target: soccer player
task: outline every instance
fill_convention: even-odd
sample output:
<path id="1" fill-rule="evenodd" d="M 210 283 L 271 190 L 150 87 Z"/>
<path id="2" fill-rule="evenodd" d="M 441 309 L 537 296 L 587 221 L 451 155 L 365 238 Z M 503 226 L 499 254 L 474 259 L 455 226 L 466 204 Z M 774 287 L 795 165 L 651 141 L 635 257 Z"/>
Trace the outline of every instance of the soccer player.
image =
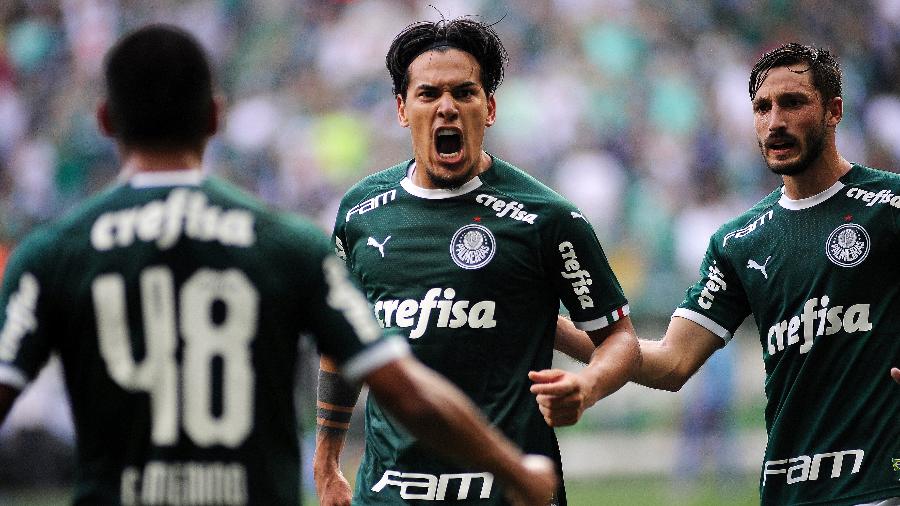
<path id="1" fill-rule="evenodd" d="M 346 193 L 335 221 L 335 249 L 362 286 L 382 326 L 404 332 L 416 356 L 458 385 L 500 430 L 528 452 L 553 457 L 561 474 L 559 448 L 552 428 L 547 425 L 529 391 L 529 371 L 540 370 L 547 387 L 566 392 L 566 401 L 577 404 L 576 414 L 555 424 L 573 423 L 583 410 L 623 384 L 639 363 L 637 340 L 629 319 L 627 303 L 590 225 L 573 205 L 519 169 L 484 151 L 485 129 L 494 123 L 497 107 L 494 93 L 502 80 L 506 54 L 501 42 L 491 27 L 467 18 L 412 24 L 395 37 L 386 58 L 396 98 L 398 121 L 411 131 L 413 158 L 364 179 Z M 501 505 L 503 499 L 491 476 L 481 466 L 459 467 L 440 459 L 386 416 L 381 401 L 369 399 L 366 408 L 366 449 L 356 480 L 354 504 L 404 504 L 418 499 Z M 358 390 L 340 388 L 327 356 L 321 363 L 317 449 L 314 468 L 321 504 L 349 504 L 351 491 L 339 468 L 339 455 Z M 576 375 L 550 369 L 560 299 L 592 340 L 590 364 Z M 566 504 L 563 486 L 551 504 Z"/>
<path id="2" fill-rule="evenodd" d="M 156 24 L 124 37 L 108 54 L 105 64 L 107 95 L 97 114 L 102 130 L 116 141 L 123 160 L 122 180 L 63 219 L 30 234 L 15 252 L 5 272 L 0 305 L 0 423 L 20 390 L 35 376 L 52 351 L 61 355 L 76 427 L 78 465 L 75 504 L 282 505 L 299 503 L 299 460 L 293 397 L 298 335 L 312 332 L 320 350 L 336 358 L 348 380 L 365 379 L 383 407 L 439 452 L 497 473 L 524 504 L 546 504 L 556 487 L 552 461 L 543 457 L 525 457 L 494 429 L 489 429 L 462 393 L 411 359 L 404 339 L 386 338 L 325 236 L 305 220 L 272 212 L 224 181 L 200 173 L 201 159 L 208 138 L 216 132 L 218 115 L 208 62 L 196 40 L 178 29 Z"/>
<path id="3" fill-rule="evenodd" d="M 766 164 L 785 183 L 747 212 L 725 224 L 711 237 L 698 283 L 689 289 L 661 341 L 640 341 L 643 362 L 634 382 L 676 392 L 717 349 L 727 344 L 742 321 L 752 313 L 758 327 L 766 375 L 768 442 L 761 471 L 760 492 L 763 504 L 900 505 L 900 391 L 890 378 L 899 379 L 900 339 L 900 269 L 896 257 L 900 239 L 900 176 L 846 161 L 836 149 L 835 131 L 843 116 L 840 67 L 828 51 L 791 42 L 763 55 L 750 72 L 749 88 L 759 146 Z M 562 333 L 573 335 L 580 332 L 561 319 Z"/>

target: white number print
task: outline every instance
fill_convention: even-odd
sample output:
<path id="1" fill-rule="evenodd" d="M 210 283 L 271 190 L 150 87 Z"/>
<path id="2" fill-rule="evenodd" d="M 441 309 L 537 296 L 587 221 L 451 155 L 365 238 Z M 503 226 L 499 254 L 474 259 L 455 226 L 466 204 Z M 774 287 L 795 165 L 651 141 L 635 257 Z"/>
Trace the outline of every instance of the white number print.
<path id="1" fill-rule="evenodd" d="M 140 275 L 141 310 L 145 341 L 145 356 L 139 363 L 135 361 L 127 318 L 125 284 L 122 274 L 106 274 L 93 281 L 92 292 L 97 320 L 100 352 L 111 378 L 125 390 L 149 393 L 151 402 L 152 420 L 152 443 L 161 446 L 171 446 L 177 443 L 179 428 L 179 404 L 183 407 L 182 422 L 185 431 L 198 446 L 206 447 L 218 444 L 232 448 L 240 445 L 252 429 L 255 376 L 251 365 L 250 344 L 255 335 L 258 312 L 258 292 L 246 275 L 235 269 L 220 271 L 201 268 L 182 285 L 178 298 L 178 314 L 181 318 L 176 321 L 175 286 L 171 270 L 166 267 L 148 267 Z M 213 414 L 212 367 L 217 357 L 221 364 L 221 414 Z M 175 359 L 179 334 L 183 341 L 183 359 L 179 388 L 179 365 Z M 214 304 L 221 303 L 223 321 L 214 321 Z M 179 389 L 183 398 L 179 401 Z"/>

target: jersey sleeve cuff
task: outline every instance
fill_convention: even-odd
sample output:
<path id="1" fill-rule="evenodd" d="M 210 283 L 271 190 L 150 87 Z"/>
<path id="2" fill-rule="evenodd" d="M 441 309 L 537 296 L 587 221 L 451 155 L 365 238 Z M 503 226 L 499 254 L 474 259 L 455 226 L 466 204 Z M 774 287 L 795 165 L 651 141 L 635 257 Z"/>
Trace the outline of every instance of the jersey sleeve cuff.
<path id="1" fill-rule="evenodd" d="M 0 384 L 4 384 L 22 391 L 29 384 L 29 378 L 19 369 L 13 366 L 6 364 L 0 364 Z"/>
<path id="2" fill-rule="evenodd" d="M 629 305 L 625 303 L 625 305 L 614 310 L 610 313 L 606 315 L 596 319 L 584 322 L 577 322 L 573 320 L 573 323 L 576 328 L 585 332 L 598 330 L 604 328 L 624 317 L 629 315 L 630 311 Z"/>
<path id="3" fill-rule="evenodd" d="M 349 381 L 357 382 L 369 373 L 397 359 L 407 356 L 411 353 L 409 345 L 404 338 L 398 336 L 388 337 L 364 350 L 344 363 L 341 368 L 341 372 L 345 379 Z"/>
<path id="4" fill-rule="evenodd" d="M 692 321 L 705 328 L 719 337 L 727 344 L 732 339 L 733 334 L 725 328 L 706 316 L 690 309 L 684 308 L 677 308 L 673 314 L 673 317 L 680 317 Z"/>

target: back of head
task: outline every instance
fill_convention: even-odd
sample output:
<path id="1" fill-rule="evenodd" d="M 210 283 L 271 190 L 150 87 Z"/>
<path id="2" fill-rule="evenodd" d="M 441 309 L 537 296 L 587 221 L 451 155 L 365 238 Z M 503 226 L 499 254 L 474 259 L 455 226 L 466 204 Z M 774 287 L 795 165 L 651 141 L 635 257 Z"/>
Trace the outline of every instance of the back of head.
<path id="1" fill-rule="evenodd" d="M 813 85 L 821 93 L 824 103 L 842 95 L 842 74 L 838 63 L 829 51 L 797 43 L 788 43 L 766 53 L 760 58 L 751 70 L 749 82 L 749 92 L 751 101 L 755 99 L 756 93 L 765 80 L 770 70 L 775 67 L 792 66 L 800 64 L 807 67 L 794 70 L 798 73 L 811 72 Z"/>
<path id="2" fill-rule="evenodd" d="M 108 111 L 114 136 L 126 146 L 155 150 L 202 149 L 204 142 L 211 132 L 210 123 L 214 105 L 210 65 L 201 46 L 190 34 L 176 27 L 165 25 L 150 25 L 126 35 L 108 53 L 105 60 L 105 79 Z"/>
<path id="3" fill-rule="evenodd" d="M 491 26 L 465 17 L 450 20 L 442 19 L 435 22 L 422 21 L 409 25 L 394 38 L 386 57 L 386 64 L 393 83 L 393 94 L 405 96 L 408 83 L 408 67 L 416 57 L 429 50 L 443 50 L 454 48 L 471 54 L 480 65 L 482 84 L 487 95 L 493 94 L 503 79 L 505 66 L 508 60 L 508 55 L 499 37 Z"/>

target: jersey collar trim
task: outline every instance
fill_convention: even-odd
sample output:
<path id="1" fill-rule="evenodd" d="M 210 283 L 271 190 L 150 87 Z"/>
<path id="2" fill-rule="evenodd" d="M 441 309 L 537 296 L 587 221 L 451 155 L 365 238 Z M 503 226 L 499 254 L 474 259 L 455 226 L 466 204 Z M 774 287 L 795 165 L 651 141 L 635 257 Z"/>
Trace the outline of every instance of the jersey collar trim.
<path id="1" fill-rule="evenodd" d="M 466 194 L 480 187 L 483 183 L 479 176 L 476 176 L 458 188 L 454 189 L 428 189 L 419 187 L 412 182 L 411 177 L 415 170 L 415 162 L 413 162 L 407 172 L 407 176 L 402 179 L 400 183 L 403 188 L 410 194 L 414 196 L 426 199 L 438 200 L 450 198 Z"/>
<path id="2" fill-rule="evenodd" d="M 133 175 L 129 180 L 132 187 L 139 188 L 174 186 L 198 186 L 206 178 L 200 169 L 190 169 L 188 170 L 180 170 L 152 172 L 140 172 Z"/>
<path id="3" fill-rule="evenodd" d="M 819 204 L 827 200 L 839 192 L 845 185 L 840 181 L 836 181 L 831 187 L 813 196 L 796 200 L 788 198 L 784 193 L 784 187 L 782 187 L 782 194 L 779 200 L 779 205 L 786 209 L 795 211 L 809 208 Z"/>

